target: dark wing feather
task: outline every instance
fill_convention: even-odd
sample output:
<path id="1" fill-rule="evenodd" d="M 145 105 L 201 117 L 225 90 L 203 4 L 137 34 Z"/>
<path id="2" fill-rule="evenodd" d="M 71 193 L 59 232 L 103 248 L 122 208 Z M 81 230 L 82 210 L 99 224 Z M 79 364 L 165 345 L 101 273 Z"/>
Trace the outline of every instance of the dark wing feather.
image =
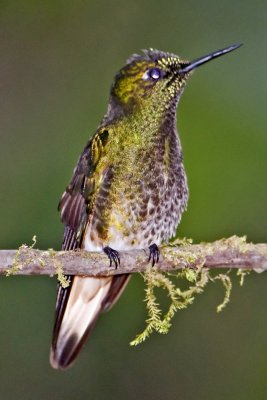
<path id="1" fill-rule="evenodd" d="M 94 172 L 108 139 L 108 131 L 104 130 L 98 134 L 97 133 L 88 144 L 81 156 L 75 169 L 73 177 L 69 185 L 63 195 L 59 205 L 59 209 L 61 213 L 61 218 L 65 225 L 64 236 L 62 247 L 63 250 L 74 250 L 81 247 L 86 226 L 90 212 L 89 201 L 90 203 L 90 197 L 94 192 L 97 185 L 94 181 Z M 60 367 L 65 368 L 74 360 L 88 335 L 91 331 L 99 313 L 97 313 L 85 332 L 78 342 L 70 342 L 74 338 L 70 337 L 63 350 L 63 353 L 59 356 L 57 352 L 57 343 L 63 318 L 70 295 L 71 289 L 74 288 L 78 278 L 74 276 L 66 276 L 70 283 L 67 288 L 63 288 L 59 283 L 58 288 L 58 293 L 56 305 L 56 313 L 53 335 L 51 364 L 56 368 Z M 99 278 L 104 282 L 106 279 L 109 287 L 106 297 L 101 301 L 99 312 L 108 310 L 116 301 L 124 288 L 129 279 L 129 275 L 119 275 L 112 278 Z M 56 353 L 59 358 L 59 359 L 54 358 Z"/>
<path id="2" fill-rule="evenodd" d="M 83 190 L 85 177 L 89 174 L 90 170 L 91 147 L 92 139 L 86 147 L 80 158 L 74 171 L 73 178 L 63 194 L 58 207 L 61 214 L 61 219 L 65 226 L 62 246 L 62 250 L 74 250 L 80 248 L 81 241 L 82 241 L 87 219 L 86 216 L 86 200 L 83 195 L 82 190 Z M 55 348 L 61 324 L 64 314 L 71 289 L 74 276 L 69 275 L 65 277 L 69 280 L 69 287 L 64 288 L 58 283 L 58 291 L 56 303 L 55 320 L 53 334 L 52 348 Z"/>

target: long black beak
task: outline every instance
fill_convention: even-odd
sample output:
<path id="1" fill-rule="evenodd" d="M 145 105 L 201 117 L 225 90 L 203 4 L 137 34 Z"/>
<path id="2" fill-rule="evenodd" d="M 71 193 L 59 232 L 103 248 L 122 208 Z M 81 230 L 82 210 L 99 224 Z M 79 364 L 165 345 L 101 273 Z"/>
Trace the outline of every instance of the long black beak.
<path id="1" fill-rule="evenodd" d="M 237 45 L 232 45 L 226 48 L 219 50 L 218 50 L 207 55 L 194 60 L 187 65 L 183 68 L 178 71 L 179 75 L 180 73 L 182 74 L 187 73 L 211 60 L 220 56 L 228 53 L 242 46 L 242 44 L 235 44 Z"/>

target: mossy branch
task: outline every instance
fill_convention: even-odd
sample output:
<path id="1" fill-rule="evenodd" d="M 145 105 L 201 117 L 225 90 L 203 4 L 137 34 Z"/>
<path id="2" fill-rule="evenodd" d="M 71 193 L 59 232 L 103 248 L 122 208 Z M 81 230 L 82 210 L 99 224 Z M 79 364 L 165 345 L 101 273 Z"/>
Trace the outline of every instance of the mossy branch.
<path id="1" fill-rule="evenodd" d="M 134 346 L 143 342 L 155 331 L 162 334 L 167 334 L 171 326 L 173 317 L 178 310 L 187 308 L 194 300 L 196 295 L 202 293 L 207 284 L 219 280 L 225 288 L 225 294 L 222 302 L 217 308 L 217 312 L 222 311 L 229 301 L 232 287 L 232 283 L 228 273 L 235 268 L 240 279 L 240 285 L 243 285 L 245 276 L 252 271 L 261 272 L 267 269 L 267 244 L 259 244 L 247 243 L 245 237 L 233 236 L 227 239 L 223 239 L 210 243 L 193 244 L 189 239 L 177 240 L 161 247 L 161 254 L 159 262 L 153 269 L 148 261 L 148 254 L 141 250 L 120 253 L 120 265 L 117 269 L 110 267 L 106 256 L 102 253 L 90 253 L 83 251 L 55 251 L 51 249 L 47 251 L 37 250 L 33 248 L 36 243 L 35 236 L 31 246 L 22 245 L 18 250 L 0 250 L 0 274 L 13 275 L 56 275 L 62 286 L 66 287 L 69 283 L 64 274 L 69 274 L 95 276 L 102 276 L 138 272 L 142 274 L 146 285 L 145 301 L 148 315 L 145 328 L 130 344 Z M 169 302 L 168 309 L 164 313 L 155 292 L 159 288 L 166 291 Z M 227 268 L 225 273 L 211 274 L 212 269 Z M 185 288 L 181 289 L 176 282 L 182 279 L 186 281 Z"/>
<path id="2" fill-rule="evenodd" d="M 39 250 L 23 245 L 17 250 L 0 250 L 0 274 L 16 275 L 58 275 L 59 273 L 80 275 L 97 276 L 112 275 L 124 273 L 145 272 L 149 266 L 148 261 L 148 253 L 142 250 L 136 250 L 120 253 L 120 266 L 116 269 L 113 267 L 109 267 L 109 261 L 104 253 L 90 253 L 83 251 L 69 251 Z M 234 236 L 227 239 L 223 239 L 210 243 L 192 244 L 190 240 L 177 240 L 161 247 L 161 254 L 159 263 L 157 265 L 157 270 L 169 272 L 179 269 L 194 269 L 200 265 L 209 269 L 224 268 L 250 269 L 260 272 L 267 269 L 267 244 L 259 244 L 247 243 L 245 237 L 240 237 Z"/>

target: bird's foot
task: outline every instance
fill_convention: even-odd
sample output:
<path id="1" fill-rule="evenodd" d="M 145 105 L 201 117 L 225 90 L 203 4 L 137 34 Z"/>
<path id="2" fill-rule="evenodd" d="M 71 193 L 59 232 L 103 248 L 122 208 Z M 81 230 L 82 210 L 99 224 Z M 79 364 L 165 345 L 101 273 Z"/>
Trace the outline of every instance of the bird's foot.
<path id="1" fill-rule="evenodd" d="M 160 251 L 157 245 L 155 243 L 149 246 L 149 255 L 148 262 L 151 261 L 152 261 L 152 267 L 159 261 Z"/>
<path id="2" fill-rule="evenodd" d="M 107 246 L 103 248 L 104 253 L 107 255 L 110 261 L 110 266 L 111 268 L 113 262 L 115 265 L 116 270 L 120 264 L 120 261 L 119 252 Z"/>

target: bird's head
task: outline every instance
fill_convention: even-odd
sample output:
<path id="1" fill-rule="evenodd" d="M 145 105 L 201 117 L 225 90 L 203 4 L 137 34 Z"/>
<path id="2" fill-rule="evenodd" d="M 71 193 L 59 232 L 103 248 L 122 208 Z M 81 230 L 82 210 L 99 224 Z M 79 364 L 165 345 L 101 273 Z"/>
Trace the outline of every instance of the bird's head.
<path id="1" fill-rule="evenodd" d="M 217 57 L 227 53 L 239 47 L 241 45 L 234 45 L 224 49 L 214 52 L 190 62 L 182 59 L 177 55 L 156 50 L 151 49 L 143 51 L 143 55 L 134 54 L 128 59 L 126 64 L 115 77 L 111 92 L 112 98 L 121 106 L 126 110 L 130 110 L 136 107 L 145 106 L 148 104 L 158 105 L 164 108 L 178 101 L 187 80 L 195 68 Z"/>

